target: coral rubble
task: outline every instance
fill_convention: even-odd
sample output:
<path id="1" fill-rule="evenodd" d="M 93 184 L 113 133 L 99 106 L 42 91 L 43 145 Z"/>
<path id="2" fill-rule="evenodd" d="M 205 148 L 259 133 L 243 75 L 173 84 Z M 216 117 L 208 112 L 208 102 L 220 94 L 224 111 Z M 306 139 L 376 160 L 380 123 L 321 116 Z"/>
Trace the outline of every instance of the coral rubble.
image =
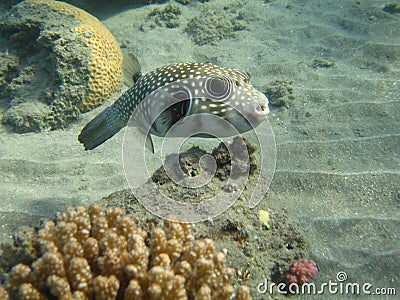
<path id="1" fill-rule="evenodd" d="M 201 45 L 209 44 L 213 45 L 217 45 L 219 41 L 228 38 L 234 37 L 236 31 L 239 31 L 247 29 L 246 25 L 238 20 L 237 17 L 228 18 L 226 14 L 222 14 L 218 11 L 211 12 L 210 11 L 200 13 L 189 21 L 187 25 L 185 30 L 188 34 L 194 43 Z"/>
<path id="2" fill-rule="evenodd" d="M 153 22 L 155 23 L 151 24 L 150 23 L 150 27 L 154 27 L 156 25 L 163 27 L 172 28 L 178 27 L 180 24 L 179 18 L 182 13 L 180 7 L 175 5 L 168 4 L 162 9 L 158 8 L 154 8 L 148 15 L 147 18 Z M 142 27 L 142 31 L 144 29 L 143 25 Z"/>

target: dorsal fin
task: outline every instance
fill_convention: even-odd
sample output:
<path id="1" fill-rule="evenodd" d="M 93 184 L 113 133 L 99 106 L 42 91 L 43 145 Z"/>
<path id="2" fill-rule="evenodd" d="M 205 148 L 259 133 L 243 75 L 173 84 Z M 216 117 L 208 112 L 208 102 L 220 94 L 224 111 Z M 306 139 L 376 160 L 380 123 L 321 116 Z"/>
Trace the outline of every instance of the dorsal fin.
<path id="1" fill-rule="evenodd" d="M 141 67 L 139 62 L 137 58 L 133 53 L 129 52 L 125 52 L 123 56 L 123 66 L 124 84 L 129 87 L 133 85 L 138 79 L 141 75 Z"/>

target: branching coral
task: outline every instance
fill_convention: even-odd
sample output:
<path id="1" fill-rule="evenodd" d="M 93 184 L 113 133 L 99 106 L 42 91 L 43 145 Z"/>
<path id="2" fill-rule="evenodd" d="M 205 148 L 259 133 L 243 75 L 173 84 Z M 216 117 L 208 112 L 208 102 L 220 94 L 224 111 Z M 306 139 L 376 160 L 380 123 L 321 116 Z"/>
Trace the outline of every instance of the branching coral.
<path id="1" fill-rule="evenodd" d="M 195 240 L 192 234 L 190 225 L 173 222 L 165 222 L 163 227 L 154 227 L 150 233 L 142 229 L 119 208 L 110 208 L 103 214 L 98 205 L 91 205 L 87 211 L 84 207 L 70 208 L 65 213 L 59 213 L 55 222 L 47 221 L 39 232 L 37 242 L 40 248 L 40 256 L 30 265 L 19 264 L 13 267 L 6 282 L 6 288 L 13 299 L 79 299 L 95 299 L 99 300 L 120 299 L 172 299 L 176 300 L 193 299 L 199 300 L 212 299 L 251 299 L 248 288 L 243 286 L 235 290 L 231 284 L 234 270 L 225 266 L 225 254 L 221 252 L 215 253 L 214 241 L 210 239 Z M 6 295 L 0 287 L 0 293 Z"/>

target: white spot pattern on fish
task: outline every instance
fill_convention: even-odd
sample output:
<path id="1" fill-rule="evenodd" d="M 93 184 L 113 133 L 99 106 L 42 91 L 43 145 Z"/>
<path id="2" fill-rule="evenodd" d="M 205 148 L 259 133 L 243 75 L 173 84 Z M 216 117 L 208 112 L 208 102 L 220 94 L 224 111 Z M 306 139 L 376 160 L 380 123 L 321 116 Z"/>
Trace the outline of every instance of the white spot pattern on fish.
<path id="1" fill-rule="evenodd" d="M 143 100 L 151 93 L 159 88 L 174 82 L 178 82 L 178 86 L 171 85 L 167 88 L 162 90 L 169 93 L 169 89 L 177 89 L 189 79 L 199 79 L 197 83 L 193 80 L 184 88 L 184 92 L 190 96 L 190 105 L 184 107 L 190 110 L 183 113 L 185 115 L 202 111 L 217 115 L 231 121 L 229 118 L 236 118 L 232 113 L 232 107 L 225 107 L 233 102 L 235 106 L 241 105 L 245 107 L 250 101 L 255 99 L 260 105 L 265 114 L 268 113 L 268 100 L 264 95 L 249 84 L 250 76 L 246 73 L 236 70 L 228 68 L 224 68 L 208 63 L 193 63 L 179 63 L 165 66 L 158 68 L 151 72 L 139 77 L 134 85 L 127 91 L 110 107 L 106 109 L 85 126 L 79 137 L 79 141 L 83 143 L 86 150 L 93 149 L 105 141 L 110 138 L 126 125 L 133 112 Z M 227 99 L 217 93 L 221 90 L 220 81 L 213 82 L 212 77 L 220 77 L 227 80 L 226 85 L 235 84 L 236 90 L 231 96 L 228 92 Z M 211 87 L 210 91 L 215 92 L 215 98 L 208 99 L 203 96 L 199 97 L 197 95 L 204 95 L 204 89 L 207 84 Z M 157 125 L 151 133 L 162 136 L 168 128 L 162 128 Z M 149 110 L 151 110 L 153 103 L 144 107 L 143 115 L 150 116 Z M 179 116 L 173 116 L 177 119 L 175 121 L 179 120 Z M 162 101 L 162 97 L 159 97 L 158 101 Z"/>

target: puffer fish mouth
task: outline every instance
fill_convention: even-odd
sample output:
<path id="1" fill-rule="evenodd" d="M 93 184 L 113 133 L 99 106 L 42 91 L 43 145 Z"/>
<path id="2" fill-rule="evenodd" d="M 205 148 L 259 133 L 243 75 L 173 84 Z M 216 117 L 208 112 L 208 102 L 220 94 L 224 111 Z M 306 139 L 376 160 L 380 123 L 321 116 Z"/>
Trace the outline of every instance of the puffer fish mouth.
<path id="1" fill-rule="evenodd" d="M 265 117 L 270 113 L 268 105 L 269 102 L 267 97 L 262 93 L 260 93 L 259 97 L 254 105 L 253 115 L 256 117 L 264 118 Z"/>
<path id="2" fill-rule="evenodd" d="M 263 104 L 259 105 L 261 104 L 257 105 L 256 106 L 254 111 L 256 115 L 265 116 L 267 116 L 269 114 L 269 110 L 268 105 Z"/>

